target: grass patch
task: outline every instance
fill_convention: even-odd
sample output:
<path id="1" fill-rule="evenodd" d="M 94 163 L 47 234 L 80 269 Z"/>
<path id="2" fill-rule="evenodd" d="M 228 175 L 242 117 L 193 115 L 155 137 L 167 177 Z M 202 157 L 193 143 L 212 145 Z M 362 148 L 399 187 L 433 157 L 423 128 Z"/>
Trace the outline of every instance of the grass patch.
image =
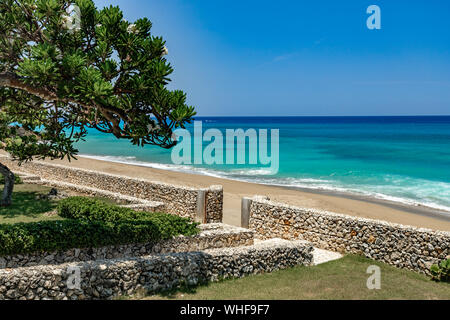
<path id="1" fill-rule="evenodd" d="M 51 189 L 51 188 L 43 186 L 31 184 L 22 184 L 20 185 L 15 185 L 12 200 L 12 205 L 8 207 L 0 207 L 0 224 L 10 224 L 22 222 L 32 222 L 62 219 L 55 215 L 45 215 L 56 209 L 56 202 L 43 199 L 37 199 L 39 195 L 47 194 Z M 3 190 L 3 185 L 0 185 L 0 189 Z"/>
<path id="2" fill-rule="evenodd" d="M 223 300 L 360 300 L 381 300 L 392 299 L 409 300 L 450 299 L 450 284 L 433 282 L 426 276 L 410 271 L 396 268 L 392 266 L 354 255 L 348 255 L 341 259 L 317 266 L 311 267 L 300 266 L 267 274 L 252 276 L 240 279 L 234 279 L 192 288 L 185 288 L 152 296 L 135 296 L 130 298 L 135 299 Z M 365 272 L 370 265 L 378 265 L 381 269 L 381 290 L 368 290 L 365 283 L 370 275 Z"/>

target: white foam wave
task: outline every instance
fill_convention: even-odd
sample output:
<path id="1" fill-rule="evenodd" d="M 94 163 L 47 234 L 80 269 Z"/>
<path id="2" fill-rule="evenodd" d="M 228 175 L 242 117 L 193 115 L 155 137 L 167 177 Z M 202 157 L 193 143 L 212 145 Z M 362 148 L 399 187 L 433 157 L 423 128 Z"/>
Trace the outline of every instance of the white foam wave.
<path id="1" fill-rule="evenodd" d="M 272 175 L 275 173 L 270 169 L 261 168 L 259 169 L 250 169 L 236 170 L 232 170 L 229 172 L 231 175 L 244 176 L 261 176 Z"/>
<path id="2" fill-rule="evenodd" d="M 326 181 L 315 181 L 318 183 L 306 183 L 316 179 L 288 179 L 284 181 L 273 181 L 268 183 L 263 181 L 257 181 L 257 183 L 303 189 L 306 189 L 329 192 L 335 192 L 352 195 L 363 196 L 371 198 L 404 204 L 409 206 L 422 207 L 426 207 L 437 210 L 446 212 L 446 213 L 450 214 L 450 206 L 445 205 L 431 201 L 430 200 L 431 197 L 427 195 L 420 195 L 420 192 L 412 192 L 405 186 L 397 186 L 395 191 L 393 187 L 389 191 L 393 193 L 402 189 L 406 189 L 413 196 L 419 197 L 422 199 L 416 200 L 407 197 L 395 196 L 375 191 L 370 189 L 370 186 L 366 186 L 360 185 L 357 187 L 338 186 L 336 181 L 332 184 L 320 183 Z M 385 186 L 379 188 L 390 189 Z M 363 190 L 364 187 L 368 188 L 370 190 Z"/>

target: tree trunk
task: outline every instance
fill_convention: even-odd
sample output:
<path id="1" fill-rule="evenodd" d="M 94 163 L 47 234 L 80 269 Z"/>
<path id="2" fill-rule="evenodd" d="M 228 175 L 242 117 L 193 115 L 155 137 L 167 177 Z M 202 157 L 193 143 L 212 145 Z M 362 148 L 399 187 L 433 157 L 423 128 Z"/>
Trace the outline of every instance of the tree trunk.
<path id="1" fill-rule="evenodd" d="M 9 168 L 4 165 L 0 163 L 0 172 L 4 177 L 5 182 L 1 200 L 0 201 L 0 205 L 3 206 L 10 206 L 12 202 L 12 194 L 14 186 L 15 178 L 14 174 L 13 173 Z"/>

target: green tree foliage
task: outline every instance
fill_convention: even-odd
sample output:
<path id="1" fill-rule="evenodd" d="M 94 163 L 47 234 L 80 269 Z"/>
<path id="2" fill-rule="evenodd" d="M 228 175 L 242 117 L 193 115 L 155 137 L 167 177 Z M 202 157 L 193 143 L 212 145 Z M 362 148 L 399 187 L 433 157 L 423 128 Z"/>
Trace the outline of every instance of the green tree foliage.
<path id="1" fill-rule="evenodd" d="M 77 151 L 73 145 L 85 137 L 89 128 L 113 135 L 120 139 L 128 139 L 133 145 L 142 146 L 147 144 L 170 148 L 176 144 L 172 132 L 190 122 L 195 114 L 193 107 L 186 105 L 186 94 L 178 90 L 173 91 L 166 89 L 173 69 L 164 56 L 168 53 L 163 39 L 151 33 L 152 24 L 146 17 L 131 23 L 124 20 L 122 11 L 117 7 L 110 6 L 100 10 L 96 8 L 92 0 L 0 0 L 0 148 L 9 152 L 16 160 L 27 161 L 37 158 L 73 158 Z"/>

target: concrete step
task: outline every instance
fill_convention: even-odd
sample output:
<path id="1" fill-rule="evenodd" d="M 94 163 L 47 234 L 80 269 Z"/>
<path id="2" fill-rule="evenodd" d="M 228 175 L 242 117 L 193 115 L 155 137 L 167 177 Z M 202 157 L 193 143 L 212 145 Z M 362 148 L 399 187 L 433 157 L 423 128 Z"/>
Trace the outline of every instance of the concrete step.
<path id="1" fill-rule="evenodd" d="M 121 207 L 123 207 L 131 209 L 135 211 L 142 212 L 162 212 L 165 208 L 165 206 L 163 202 L 151 201 L 146 201 L 146 203 L 131 204 L 125 205 L 121 205 Z"/>
<path id="2" fill-rule="evenodd" d="M 316 248 L 315 247 L 312 253 L 313 253 L 313 264 L 311 265 L 318 265 L 332 261 L 340 259 L 344 256 L 343 255 L 339 253 L 322 249 Z"/>
<path id="3" fill-rule="evenodd" d="M 22 181 L 27 182 L 32 182 L 39 181 L 42 179 L 38 176 L 26 173 L 20 172 L 15 172 L 15 175 L 19 176 L 22 180 Z"/>

